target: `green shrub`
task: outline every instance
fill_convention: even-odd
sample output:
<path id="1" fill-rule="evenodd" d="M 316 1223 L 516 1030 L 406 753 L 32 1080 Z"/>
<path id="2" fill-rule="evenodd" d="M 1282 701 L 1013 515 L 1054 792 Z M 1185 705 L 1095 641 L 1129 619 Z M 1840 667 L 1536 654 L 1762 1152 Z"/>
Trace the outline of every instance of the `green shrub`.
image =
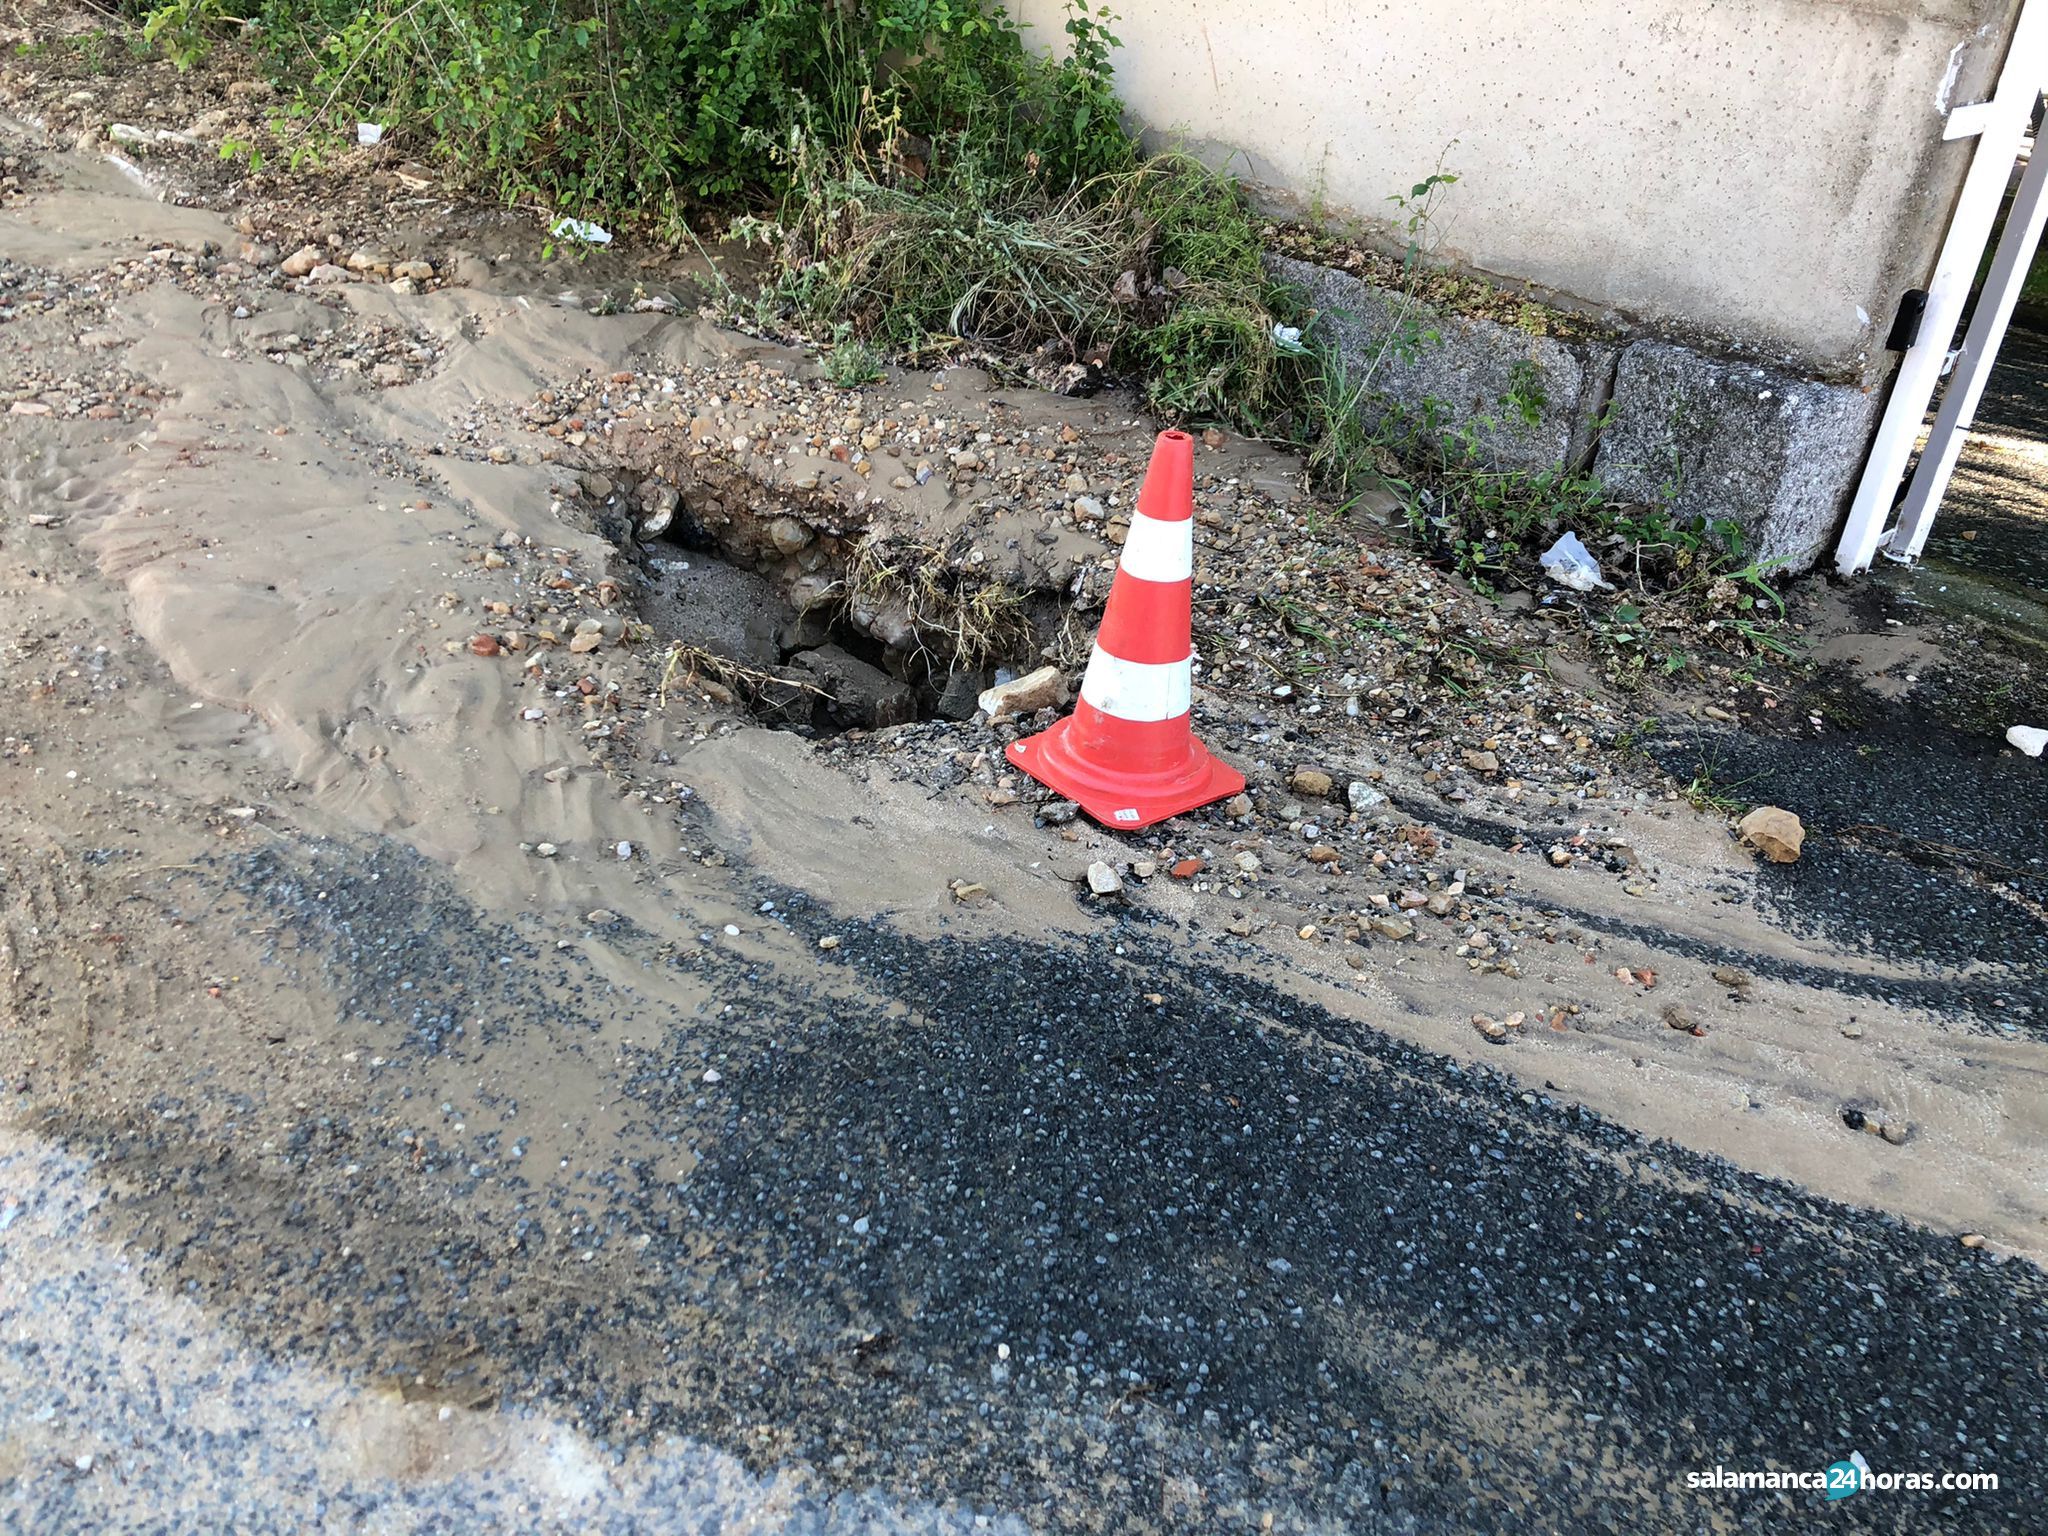
<path id="1" fill-rule="evenodd" d="M 162 50 L 181 70 L 189 68 L 207 54 L 219 38 L 248 19 L 252 7 L 234 0 L 172 0 L 145 11 L 141 35 L 143 43 Z M 137 9 L 124 1 L 124 12 Z"/>
<path id="2" fill-rule="evenodd" d="M 835 330 L 834 344 L 823 360 L 825 374 L 833 384 L 843 389 L 857 388 L 881 379 L 886 358 L 880 350 L 852 336 L 848 327 L 842 325 Z"/>
<path id="3" fill-rule="evenodd" d="M 907 139 L 963 144 L 1026 182 L 1059 190 L 1130 159 L 1106 62 L 1114 40 L 1077 0 L 1066 19 L 1071 55 L 1056 62 L 1035 49 L 1001 10 L 980 0 L 376 0 L 261 0 L 261 31 L 278 74 L 297 88 L 297 109 L 320 127 L 346 136 L 360 119 L 424 131 L 435 151 L 508 199 L 619 219 L 630 212 L 677 229 L 689 204 L 777 196 L 788 188 L 789 146 L 800 133 L 845 150 L 863 125 L 887 117 Z M 152 21 L 184 62 L 225 0 L 171 0 Z"/>
<path id="4" fill-rule="evenodd" d="M 1127 196 L 1147 253 L 1149 273 L 1166 295 L 1167 307 L 1158 320 L 1134 333 L 1126 353 L 1131 364 L 1145 379 L 1153 406 L 1170 416 L 1225 421 L 1250 431 L 1269 432 L 1285 412 L 1284 397 L 1297 381 L 1282 372 L 1286 353 L 1275 336 L 1276 310 L 1285 307 L 1284 297 L 1265 272 L 1262 223 L 1253 217 L 1235 180 L 1181 153 L 1153 159 L 1132 181 Z"/>

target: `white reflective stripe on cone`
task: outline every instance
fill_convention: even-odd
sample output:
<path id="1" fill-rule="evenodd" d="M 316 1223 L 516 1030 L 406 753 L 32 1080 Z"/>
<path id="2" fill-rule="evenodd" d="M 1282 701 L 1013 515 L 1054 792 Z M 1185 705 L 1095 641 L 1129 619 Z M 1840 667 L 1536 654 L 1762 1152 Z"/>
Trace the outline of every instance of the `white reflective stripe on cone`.
<path id="1" fill-rule="evenodd" d="M 1098 647 L 1091 657 L 1080 688 L 1081 698 L 1102 712 L 1130 722 L 1156 722 L 1170 720 L 1191 712 L 1191 658 L 1174 663 L 1160 664 L 1133 663 L 1114 656 Z"/>
<path id="2" fill-rule="evenodd" d="M 1138 579 L 1166 583 L 1190 579 L 1192 572 L 1192 519 L 1160 520 L 1138 512 L 1133 517 L 1120 560 L 1122 570 Z"/>

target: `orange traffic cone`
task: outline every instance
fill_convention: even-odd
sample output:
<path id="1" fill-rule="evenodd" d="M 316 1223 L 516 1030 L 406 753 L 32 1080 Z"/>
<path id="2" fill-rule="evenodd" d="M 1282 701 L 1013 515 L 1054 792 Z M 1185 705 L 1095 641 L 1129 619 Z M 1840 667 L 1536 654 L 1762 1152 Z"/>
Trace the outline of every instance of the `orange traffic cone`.
<path id="1" fill-rule="evenodd" d="M 1159 433 L 1074 714 L 1038 735 L 1009 744 L 1007 758 L 1026 773 L 1074 801 L 1093 819 L 1114 829 L 1138 829 L 1244 790 L 1244 777 L 1215 759 L 1192 734 L 1192 438 L 1182 431 Z"/>

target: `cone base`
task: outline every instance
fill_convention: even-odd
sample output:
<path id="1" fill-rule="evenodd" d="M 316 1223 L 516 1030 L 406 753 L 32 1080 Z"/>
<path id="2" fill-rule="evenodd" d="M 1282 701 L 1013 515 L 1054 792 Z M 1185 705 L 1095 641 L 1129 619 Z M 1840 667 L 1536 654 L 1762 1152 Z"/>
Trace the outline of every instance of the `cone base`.
<path id="1" fill-rule="evenodd" d="M 1077 803 L 1090 818 L 1110 829 L 1128 831 L 1141 829 L 1173 816 L 1242 792 L 1247 785 L 1243 776 L 1211 755 L 1198 739 L 1189 738 L 1185 757 L 1164 770 L 1142 773 L 1105 769 L 1078 753 L 1068 737 L 1075 720 L 1069 716 L 1040 734 L 1008 744 L 1005 757 L 1018 769 Z"/>

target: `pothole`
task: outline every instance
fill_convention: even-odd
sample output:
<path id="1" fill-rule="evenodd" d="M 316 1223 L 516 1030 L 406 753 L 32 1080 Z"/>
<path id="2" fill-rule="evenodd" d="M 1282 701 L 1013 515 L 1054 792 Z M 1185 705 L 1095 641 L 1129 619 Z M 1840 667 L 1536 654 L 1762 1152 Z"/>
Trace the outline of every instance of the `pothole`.
<path id="1" fill-rule="evenodd" d="M 963 532 L 947 547 L 879 533 L 859 510 L 819 493 L 753 482 L 721 492 L 695 485 L 686 491 L 653 476 L 633 482 L 624 468 L 614 474 L 586 472 L 583 487 L 600 506 L 599 525 L 639 569 L 639 614 L 671 656 L 670 675 L 744 704 L 762 724 L 814 736 L 932 719 L 967 720 L 990 683 L 1054 660 L 1068 661 L 1085 636 L 1063 592 L 1014 564 L 1006 570 Z"/>

